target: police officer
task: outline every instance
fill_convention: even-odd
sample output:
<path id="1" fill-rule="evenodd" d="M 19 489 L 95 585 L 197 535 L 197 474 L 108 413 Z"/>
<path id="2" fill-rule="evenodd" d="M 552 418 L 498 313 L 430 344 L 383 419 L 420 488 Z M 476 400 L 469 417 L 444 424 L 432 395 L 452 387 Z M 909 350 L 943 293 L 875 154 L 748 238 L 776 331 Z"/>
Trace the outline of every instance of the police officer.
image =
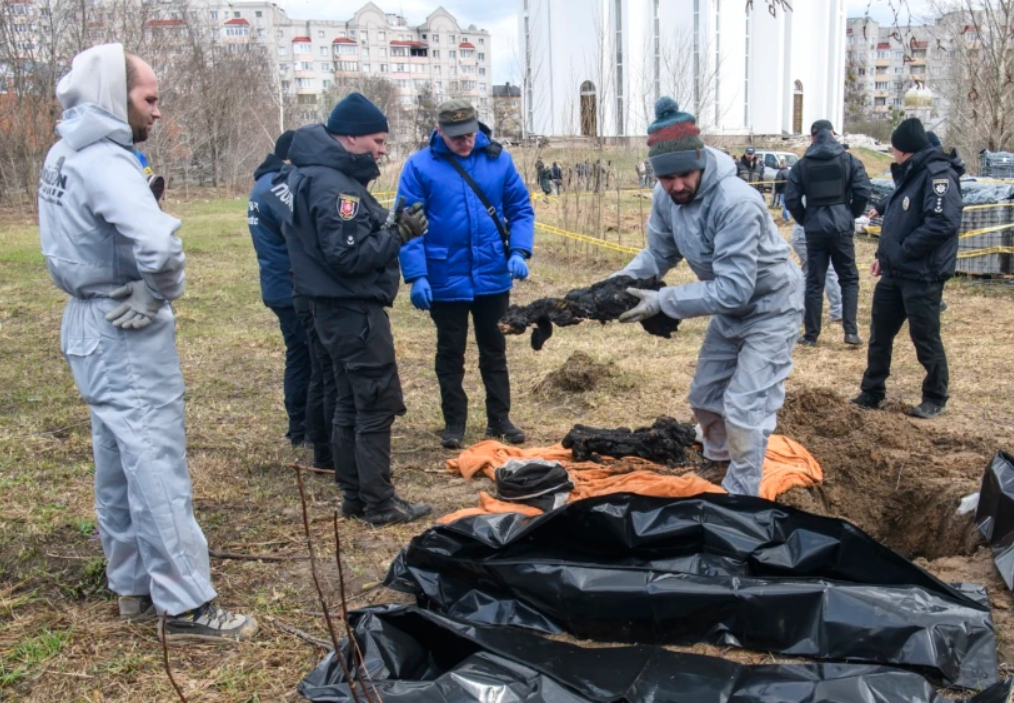
<path id="1" fill-rule="evenodd" d="M 427 221 L 420 205 L 414 204 L 396 216 L 380 206 L 366 188 L 380 173 L 377 160 L 386 154 L 388 120 L 376 106 L 359 93 L 352 93 L 335 106 L 326 125 L 316 124 L 297 129 L 288 155 L 292 166 L 281 171 L 271 191 L 271 205 L 285 217 L 296 293 L 309 296 L 320 344 L 331 358 L 338 396 L 334 418 L 333 439 L 335 477 L 343 492 L 342 516 L 360 518 L 376 526 L 415 520 L 432 512 L 429 504 L 407 502 L 396 495 L 390 478 L 391 427 L 395 417 L 405 412 L 390 323 L 385 308 L 392 305 L 399 286 L 398 254 L 403 244 L 427 231 Z"/>
<path id="2" fill-rule="evenodd" d="M 805 309 L 804 318 L 805 333 L 798 343 L 815 347 L 820 331 L 827 272 L 830 263 L 837 274 L 842 294 L 842 320 L 845 344 L 858 346 L 863 343 L 858 334 L 857 321 L 859 277 L 855 261 L 854 220 L 865 212 L 871 191 L 869 179 L 861 162 L 850 154 L 834 139 L 832 124 L 827 120 L 817 120 L 811 127 L 811 144 L 804 156 L 789 173 L 785 196 L 786 204 L 794 219 L 804 227 L 807 255 Z"/>
<path id="3" fill-rule="evenodd" d="M 861 385 L 861 393 L 851 402 L 868 409 L 878 409 L 886 394 L 886 381 L 890 373 L 894 339 L 907 319 L 918 359 L 927 372 L 922 387 L 922 402 L 908 411 L 912 416 L 929 419 L 944 413 L 948 397 L 948 366 L 940 334 L 940 305 L 944 284 L 955 272 L 962 207 L 958 183 L 962 170 L 956 159 L 931 144 L 920 120 L 912 117 L 902 122 L 892 135 L 891 143 L 896 163 L 891 166 L 896 189 L 885 202 L 881 236 L 870 274 L 881 277 L 874 290 L 868 364 Z"/>

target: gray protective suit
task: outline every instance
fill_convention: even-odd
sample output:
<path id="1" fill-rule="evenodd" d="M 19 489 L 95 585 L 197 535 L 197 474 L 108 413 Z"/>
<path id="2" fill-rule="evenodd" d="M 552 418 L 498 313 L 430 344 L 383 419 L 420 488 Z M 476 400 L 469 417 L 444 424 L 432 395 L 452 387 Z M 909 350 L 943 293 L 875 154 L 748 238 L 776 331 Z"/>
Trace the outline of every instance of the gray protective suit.
<path id="1" fill-rule="evenodd" d="M 648 224 L 648 245 L 620 273 L 638 277 L 661 276 L 685 258 L 699 281 L 661 289 L 659 296 L 662 313 L 680 319 L 711 315 L 688 398 L 703 432 L 705 457 L 731 461 L 723 486 L 729 493 L 758 495 L 768 438 L 776 427 L 777 413 L 784 401 L 784 383 L 792 368 L 792 354 L 803 315 L 803 280 L 799 268 L 789 259 L 789 247 L 768 213 L 760 193 L 737 177 L 736 165 L 729 156 L 709 147 L 706 151 L 706 164 L 695 200 L 684 206 L 675 204 L 659 183 L 655 188 Z"/>
<path id="2" fill-rule="evenodd" d="M 191 485 L 185 454 L 183 403 L 184 385 L 175 344 L 174 315 L 168 303 L 184 293 L 184 258 L 181 241 L 175 234 L 181 223 L 159 209 L 133 152 L 132 133 L 128 125 L 124 52 L 119 44 L 98 46 L 75 57 L 71 72 L 58 83 L 57 95 L 65 111 L 57 130 L 61 138 L 48 153 L 40 185 L 39 210 L 42 251 L 55 284 L 71 296 L 64 311 L 60 343 L 78 388 L 91 413 L 98 531 L 107 558 L 108 588 L 120 595 L 151 595 L 158 611 L 176 615 L 201 605 L 217 596 L 211 585 L 207 542 L 193 515 Z M 167 301 L 150 325 L 139 330 L 117 329 L 103 317 L 119 304 L 107 296 L 117 287 L 142 279 L 153 296 Z"/>

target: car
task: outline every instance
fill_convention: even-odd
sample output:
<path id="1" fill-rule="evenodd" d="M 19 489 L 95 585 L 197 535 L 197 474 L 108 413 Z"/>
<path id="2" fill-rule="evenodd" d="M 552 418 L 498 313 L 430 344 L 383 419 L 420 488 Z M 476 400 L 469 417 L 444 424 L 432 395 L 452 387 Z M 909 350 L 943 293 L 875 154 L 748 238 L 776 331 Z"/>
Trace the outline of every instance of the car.
<path id="1" fill-rule="evenodd" d="M 785 160 L 790 168 L 798 162 L 799 156 L 790 152 L 757 150 L 757 156 L 764 162 L 764 168 L 763 181 L 772 181 L 776 180 L 780 160 Z"/>

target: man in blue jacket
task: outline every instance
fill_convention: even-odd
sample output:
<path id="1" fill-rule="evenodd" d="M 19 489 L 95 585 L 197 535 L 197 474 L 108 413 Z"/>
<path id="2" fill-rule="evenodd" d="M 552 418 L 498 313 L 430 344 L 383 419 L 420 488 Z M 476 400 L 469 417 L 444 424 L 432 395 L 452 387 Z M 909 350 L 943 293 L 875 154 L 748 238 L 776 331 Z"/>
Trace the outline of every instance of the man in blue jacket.
<path id="1" fill-rule="evenodd" d="M 902 122 L 892 135 L 891 143 L 896 162 L 891 169 L 896 188 L 883 205 L 883 225 L 871 274 L 880 277 L 873 294 L 871 330 L 867 367 L 861 385 L 861 393 L 851 402 L 868 409 L 878 409 L 886 394 L 886 381 L 890 374 L 894 339 L 906 320 L 919 362 L 926 370 L 922 391 L 922 402 L 908 411 L 912 416 L 925 419 L 935 418 L 944 412 L 948 398 L 948 365 L 940 334 L 940 306 L 944 284 L 955 273 L 962 208 L 959 179 L 965 170 L 956 154 L 948 155 L 930 142 L 920 120 L 911 118 Z"/>
<path id="2" fill-rule="evenodd" d="M 467 417 L 468 398 L 462 386 L 469 313 L 473 320 L 475 338 L 479 351 L 479 368 L 486 392 L 487 436 L 502 438 L 513 444 L 525 442 L 525 434 L 510 421 L 510 392 L 505 339 L 497 324 L 508 308 L 512 279 L 526 279 L 533 245 L 534 214 L 528 192 L 510 157 L 477 120 L 473 105 L 464 100 L 453 100 L 440 104 L 437 129 L 432 133 L 428 147 L 409 157 L 400 177 L 398 197 L 410 203 L 423 202 L 430 228 L 427 234 L 404 245 L 399 256 L 405 281 L 412 284 L 411 301 L 419 310 L 429 310 L 437 329 L 436 373 L 440 387 L 445 428 L 441 442 L 446 449 L 462 447 Z M 473 181 L 470 185 L 462 171 Z"/>
<path id="3" fill-rule="evenodd" d="M 257 256 L 263 302 L 278 318 L 286 349 L 284 380 L 284 401 L 289 423 L 287 437 L 294 447 L 302 445 L 306 431 L 305 422 L 308 387 L 311 375 L 310 359 L 306 332 L 294 308 L 291 267 L 281 222 L 265 204 L 264 199 L 272 187 L 272 180 L 285 164 L 294 133 L 289 129 L 278 138 L 274 150 L 255 171 L 255 183 L 249 198 L 248 209 L 248 224 Z M 325 446 L 329 445 L 329 439 L 325 438 Z"/>

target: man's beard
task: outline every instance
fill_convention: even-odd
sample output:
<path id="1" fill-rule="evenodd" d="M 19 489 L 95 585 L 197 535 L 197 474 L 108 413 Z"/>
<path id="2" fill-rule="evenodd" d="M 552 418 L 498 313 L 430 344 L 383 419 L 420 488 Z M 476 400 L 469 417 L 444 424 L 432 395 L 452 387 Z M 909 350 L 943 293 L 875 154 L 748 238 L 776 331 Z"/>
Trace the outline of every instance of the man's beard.
<path id="1" fill-rule="evenodd" d="M 684 191 L 677 195 L 670 194 L 670 197 L 673 202 L 678 205 L 685 205 L 691 202 L 697 193 L 696 188 L 689 191 Z"/>
<path id="2" fill-rule="evenodd" d="M 141 143 L 147 140 L 149 136 L 149 130 L 147 126 L 137 127 L 131 126 L 133 141 L 136 144 Z"/>
<path id="3" fill-rule="evenodd" d="M 128 123 L 131 129 L 134 144 L 145 142 L 149 136 L 149 129 L 145 119 L 137 113 L 132 104 L 128 100 Z"/>

